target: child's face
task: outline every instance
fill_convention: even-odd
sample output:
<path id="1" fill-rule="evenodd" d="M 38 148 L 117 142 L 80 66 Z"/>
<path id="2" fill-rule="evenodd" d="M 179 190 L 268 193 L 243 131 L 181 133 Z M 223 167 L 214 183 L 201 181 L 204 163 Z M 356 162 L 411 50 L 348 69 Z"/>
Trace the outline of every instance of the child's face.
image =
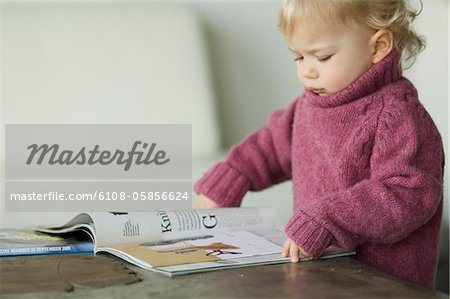
<path id="1" fill-rule="evenodd" d="M 299 22 L 295 29 L 294 34 L 288 42 L 290 50 L 295 54 L 297 69 L 297 77 L 304 87 L 321 96 L 329 95 L 345 88 L 357 79 L 371 67 L 372 63 L 370 41 L 373 32 L 366 28 L 362 29 L 357 27 L 357 25 L 347 25 L 340 22 L 322 22 L 306 23 Z"/>

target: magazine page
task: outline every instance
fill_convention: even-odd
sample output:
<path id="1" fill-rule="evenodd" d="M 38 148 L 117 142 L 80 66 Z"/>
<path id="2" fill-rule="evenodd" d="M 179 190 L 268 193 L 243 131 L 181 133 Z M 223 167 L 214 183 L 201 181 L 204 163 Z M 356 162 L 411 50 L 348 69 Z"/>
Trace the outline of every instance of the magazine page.
<path id="1" fill-rule="evenodd" d="M 212 232 L 217 232 L 235 229 L 253 229 L 273 226 L 275 222 L 275 210 L 270 208 L 219 208 L 220 209 L 140 212 L 92 212 L 79 214 L 67 223 L 59 227 L 43 227 L 35 229 L 38 231 L 53 234 L 67 233 L 80 230 L 88 233 L 95 242 L 97 247 L 104 247 L 114 244 L 138 244 L 144 242 L 159 242 L 203 235 Z"/>
<path id="2" fill-rule="evenodd" d="M 221 232 L 239 229 L 253 229 L 275 225 L 275 210 L 271 208 L 218 208 L 220 209 L 198 210 L 162 211 L 152 212 L 112 213 L 88 213 L 94 223 L 98 247 L 107 247 L 113 244 L 139 244 L 144 242 L 151 243 L 156 243 L 164 241 L 181 239 L 189 237 L 200 236 L 214 232 Z"/>
<path id="3" fill-rule="evenodd" d="M 270 265 L 286 263 L 290 263 L 290 259 L 281 257 L 281 253 L 274 253 L 276 254 L 261 255 L 249 257 L 238 258 L 230 260 L 214 261 L 204 262 L 192 264 L 185 264 L 169 266 L 157 267 L 150 270 L 160 273 L 169 276 L 176 276 L 197 273 L 209 272 L 221 270 L 245 267 L 266 265 Z M 305 258 L 300 259 L 305 261 Z"/>
<path id="4" fill-rule="evenodd" d="M 150 242 L 151 243 L 113 245 L 107 248 L 101 248 L 101 250 L 123 257 L 128 261 L 142 267 L 147 268 L 207 262 L 216 261 L 224 261 L 247 257 L 275 254 L 280 257 L 282 247 L 270 241 L 247 231 L 229 231 L 227 232 L 217 233 L 196 237 L 186 238 L 182 241 L 167 241 L 157 244 Z"/>
<path id="5" fill-rule="evenodd" d="M 39 227 L 34 230 L 38 232 L 45 233 L 55 235 L 67 234 L 80 231 L 88 235 L 91 241 L 95 244 L 96 242 L 96 237 L 94 225 L 92 219 L 88 213 L 81 213 L 76 216 L 67 223 L 61 226 L 55 227 Z"/>
<path id="6" fill-rule="evenodd" d="M 204 260 L 193 263 L 168 264 L 159 266 L 157 265 L 151 270 L 170 276 L 174 276 L 202 272 L 214 271 L 222 269 L 244 267 L 256 265 L 261 265 L 276 264 L 290 262 L 290 258 L 285 258 L 281 256 L 282 246 L 285 239 L 285 234 L 281 229 L 271 226 L 272 227 L 252 228 L 245 231 L 245 235 L 238 231 L 231 232 L 242 237 L 241 242 L 235 247 L 242 246 L 242 248 L 227 251 L 238 252 L 241 250 L 248 254 L 224 254 L 218 259 L 208 261 Z M 266 250 L 257 250 L 262 246 Z M 245 248 L 251 248 L 250 252 Z"/>
<path id="7" fill-rule="evenodd" d="M 282 247 L 287 238 L 285 232 L 281 229 L 274 226 L 268 226 L 270 227 L 252 228 L 245 229 L 248 231 L 253 233 L 258 236 L 262 237 L 269 241 Z"/>
<path id="8" fill-rule="evenodd" d="M 285 263 L 290 263 L 290 257 L 286 258 L 282 257 L 280 252 L 271 254 L 242 257 L 226 260 L 210 261 L 188 264 L 182 264 L 169 266 L 155 267 L 150 270 L 169 276 L 175 276 L 182 275 L 215 271 L 227 269 L 255 266 L 280 264 Z M 326 259 L 347 256 L 354 255 L 356 252 L 349 250 L 345 250 L 341 248 L 333 247 L 329 247 L 326 251 L 319 259 Z M 312 260 L 313 259 L 302 256 L 299 258 L 303 262 Z"/>

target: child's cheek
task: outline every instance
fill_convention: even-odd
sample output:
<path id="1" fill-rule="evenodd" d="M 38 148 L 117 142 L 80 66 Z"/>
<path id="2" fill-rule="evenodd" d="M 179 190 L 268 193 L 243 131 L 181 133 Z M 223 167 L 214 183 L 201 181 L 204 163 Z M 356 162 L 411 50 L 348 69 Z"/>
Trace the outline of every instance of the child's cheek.
<path id="1" fill-rule="evenodd" d="M 333 93 L 338 91 L 344 88 L 348 85 L 348 79 L 345 74 L 345 72 L 343 72 L 337 68 L 334 68 L 328 72 L 327 71 L 323 77 L 323 81 L 324 87 L 328 91 Z"/>
<path id="2" fill-rule="evenodd" d="M 297 64 L 296 71 L 296 76 L 299 83 L 304 86 L 305 85 L 303 81 L 303 78 L 301 74 L 301 70 L 298 66 Z"/>

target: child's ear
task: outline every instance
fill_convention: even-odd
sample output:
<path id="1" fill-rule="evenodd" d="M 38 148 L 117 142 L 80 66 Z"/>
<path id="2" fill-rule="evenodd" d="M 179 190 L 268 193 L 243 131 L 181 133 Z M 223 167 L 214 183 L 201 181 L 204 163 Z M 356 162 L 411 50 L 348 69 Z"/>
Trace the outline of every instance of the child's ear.
<path id="1" fill-rule="evenodd" d="M 372 61 L 373 65 L 377 63 L 386 57 L 392 50 L 394 46 L 393 35 L 392 31 L 387 29 L 380 29 L 371 37 Z"/>

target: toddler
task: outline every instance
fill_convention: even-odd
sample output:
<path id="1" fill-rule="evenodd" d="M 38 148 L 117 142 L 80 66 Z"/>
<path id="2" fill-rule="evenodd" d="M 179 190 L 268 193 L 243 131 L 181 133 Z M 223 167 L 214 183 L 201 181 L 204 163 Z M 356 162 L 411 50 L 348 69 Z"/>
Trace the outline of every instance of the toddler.
<path id="1" fill-rule="evenodd" d="M 268 124 L 247 137 L 231 149 L 226 159 L 209 170 L 194 186 L 199 195 L 197 203 L 198 208 L 239 206 L 246 191 L 257 191 L 287 180 L 293 180 L 294 214 L 285 227 L 287 238 L 282 253 L 297 263 L 300 253 L 314 258 L 320 257 L 328 246 L 333 245 L 355 250 L 357 260 L 424 286 L 434 287 L 443 199 L 443 169 L 444 161 L 442 141 L 436 126 L 418 99 L 417 91 L 410 81 L 402 76 L 401 61 L 413 61 L 425 44 L 409 26 L 416 15 L 403 0 L 284 0 L 280 9 L 279 26 L 287 41 L 289 49 L 294 53 L 298 79 L 306 90 L 287 109 L 276 111 L 269 117 Z"/>

